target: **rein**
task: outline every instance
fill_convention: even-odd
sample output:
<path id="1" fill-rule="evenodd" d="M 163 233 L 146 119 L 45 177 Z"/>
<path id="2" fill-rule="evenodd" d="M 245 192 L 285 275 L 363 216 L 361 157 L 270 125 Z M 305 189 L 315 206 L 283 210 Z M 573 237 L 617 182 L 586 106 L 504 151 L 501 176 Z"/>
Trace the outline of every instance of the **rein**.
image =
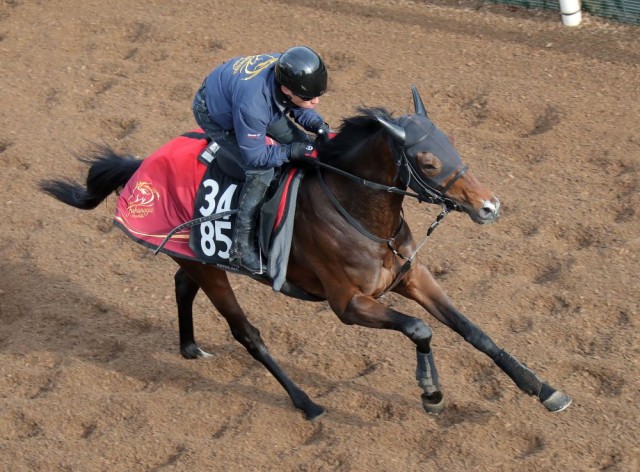
<path id="1" fill-rule="evenodd" d="M 335 167 L 317 160 L 317 158 L 304 157 L 297 160 L 319 167 L 326 169 L 334 173 L 341 175 L 369 188 L 402 195 L 416 199 L 420 203 L 438 204 L 445 205 L 450 208 L 450 211 L 463 211 L 458 204 L 443 195 L 451 186 L 456 181 L 466 173 L 468 167 L 466 166 L 454 176 L 454 178 L 440 191 L 434 189 L 429 186 L 409 167 L 411 174 L 416 176 L 416 180 L 421 186 L 424 193 L 409 192 L 393 186 L 389 186 L 364 179 Z"/>
<path id="2" fill-rule="evenodd" d="M 315 158 L 304 157 L 298 160 L 306 162 L 314 166 L 323 168 L 348 178 L 360 184 L 373 189 L 385 191 L 389 193 L 394 193 L 414 198 L 420 202 L 435 203 L 433 204 L 441 203 L 441 197 L 435 192 L 429 192 L 429 196 L 425 196 L 414 192 L 409 192 L 396 187 L 369 181 L 335 167 L 319 161 Z"/>

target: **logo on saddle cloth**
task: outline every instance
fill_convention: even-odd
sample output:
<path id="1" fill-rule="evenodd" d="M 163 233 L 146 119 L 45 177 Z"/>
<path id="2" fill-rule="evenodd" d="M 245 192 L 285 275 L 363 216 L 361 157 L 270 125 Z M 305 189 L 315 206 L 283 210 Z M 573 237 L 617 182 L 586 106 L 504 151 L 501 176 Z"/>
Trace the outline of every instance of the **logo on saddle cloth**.
<path id="1" fill-rule="evenodd" d="M 150 182 L 138 181 L 135 186 L 132 193 L 127 200 L 127 210 L 132 217 L 137 218 L 143 218 L 154 212 L 153 205 L 160 197 L 159 193 Z"/>

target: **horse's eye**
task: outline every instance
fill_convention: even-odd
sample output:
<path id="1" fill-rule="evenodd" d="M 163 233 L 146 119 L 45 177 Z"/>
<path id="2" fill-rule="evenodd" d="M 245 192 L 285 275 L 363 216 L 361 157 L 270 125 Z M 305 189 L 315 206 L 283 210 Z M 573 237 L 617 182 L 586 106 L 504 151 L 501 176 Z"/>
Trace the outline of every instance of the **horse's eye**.
<path id="1" fill-rule="evenodd" d="M 441 171 L 442 165 L 440 161 L 436 156 L 432 154 L 427 152 L 418 153 L 417 160 L 423 172 L 427 175 L 432 176 L 436 175 Z"/>

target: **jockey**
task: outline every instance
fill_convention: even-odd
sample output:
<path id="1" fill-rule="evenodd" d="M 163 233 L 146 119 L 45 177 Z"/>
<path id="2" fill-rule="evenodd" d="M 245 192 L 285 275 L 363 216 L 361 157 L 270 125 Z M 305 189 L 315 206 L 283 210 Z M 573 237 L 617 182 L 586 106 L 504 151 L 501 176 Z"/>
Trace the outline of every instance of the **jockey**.
<path id="1" fill-rule="evenodd" d="M 317 134 L 320 139 L 328 139 L 329 127 L 314 109 L 319 102 L 319 97 L 326 92 L 328 75 L 325 64 L 316 52 L 307 47 L 299 46 L 288 49 L 283 53 L 272 53 L 232 58 L 214 69 L 204 80 L 193 101 L 193 112 L 197 123 L 221 148 L 232 156 L 245 173 L 245 182 L 240 197 L 232 248 L 230 254 L 230 262 L 237 267 L 241 265 L 252 272 L 259 273 L 261 268 L 259 253 L 255 252 L 254 240 L 256 232 L 258 208 L 274 175 L 274 168 L 311 154 L 315 148 L 305 130 Z M 267 145 L 265 139 L 267 135 L 279 142 L 280 146 Z"/>

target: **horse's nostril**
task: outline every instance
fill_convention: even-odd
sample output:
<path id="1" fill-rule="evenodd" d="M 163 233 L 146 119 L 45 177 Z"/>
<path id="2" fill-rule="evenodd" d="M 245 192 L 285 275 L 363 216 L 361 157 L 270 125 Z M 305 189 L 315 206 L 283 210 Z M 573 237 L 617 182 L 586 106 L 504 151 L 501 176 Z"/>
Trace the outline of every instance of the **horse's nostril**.
<path id="1" fill-rule="evenodd" d="M 493 208 L 485 207 L 481 209 L 481 214 L 483 218 L 488 219 L 493 218 L 496 216 L 496 212 Z"/>
<path id="2" fill-rule="evenodd" d="M 500 203 L 498 199 L 494 197 L 492 200 L 484 202 L 484 205 L 480 211 L 482 218 L 487 219 L 495 219 L 498 215 L 499 211 Z"/>

